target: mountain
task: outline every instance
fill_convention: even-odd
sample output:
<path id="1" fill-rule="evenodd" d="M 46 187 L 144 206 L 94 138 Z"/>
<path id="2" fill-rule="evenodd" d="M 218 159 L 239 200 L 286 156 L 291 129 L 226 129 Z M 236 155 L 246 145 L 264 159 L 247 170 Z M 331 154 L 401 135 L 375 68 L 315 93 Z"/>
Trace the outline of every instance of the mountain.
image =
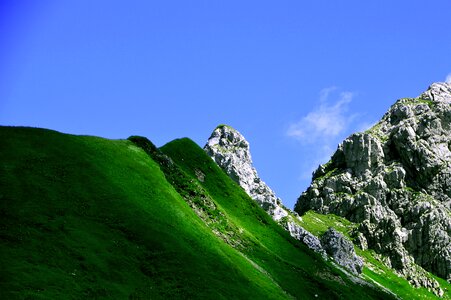
<path id="1" fill-rule="evenodd" d="M 450 161 L 451 85 L 434 83 L 421 97 L 397 101 L 377 125 L 366 132 L 352 135 L 340 144 L 330 161 L 316 170 L 310 187 L 299 198 L 294 212 L 287 208 L 253 168 L 249 144 L 238 131 L 227 125 L 217 126 L 203 149 L 188 138 L 177 139 L 159 148 L 145 137 L 133 136 L 123 140 L 110 140 L 98 137 L 69 135 L 46 129 L 18 127 L 0 127 L 0 299 L 179 299 L 183 298 L 260 299 L 451 299 L 449 278 L 450 228 Z"/>
<path id="2" fill-rule="evenodd" d="M 0 299 L 170 299 L 185 298 L 262 299 L 310 298 L 331 299 L 394 299 L 393 295 L 374 284 L 357 281 L 292 237 L 282 228 L 197 145 L 189 139 L 175 140 L 160 148 L 155 147 L 147 138 L 133 136 L 126 140 L 110 140 L 97 137 L 70 135 L 43 129 L 16 127 L 0 127 L 0 292 Z"/>
<path id="3" fill-rule="evenodd" d="M 366 132 L 353 134 L 341 143 L 329 162 L 319 167 L 314 173 L 311 185 L 298 199 L 294 210 L 302 216 L 310 211 L 326 215 L 331 214 L 344 218 L 354 224 L 352 229 L 347 232 L 361 250 L 370 250 L 375 252 L 379 260 L 405 278 L 416 287 L 425 287 L 439 295 L 443 295 L 444 291 L 440 286 L 439 281 L 433 274 L 449 281 L 451 280 L 451 93 L 451 83 L 435 83 L 430 86 L 428 90 L 416 98 L 406 98 L 398 100 L 388 111 L 379 122 Z M 441 287 L 449 290 L 449 283 Z"/>
<path id="4" fill-rule="evenodd" d="M 334 257 L 336 262 L 340 265 L 353 273 L 357 274 L 361 273 L 363 262 L 361 258 L 356 255 L 352 243 L 347 241 L 341 233 L 334 231 L 335 236 L 341 242 L 338 242 L 334 239 L 332 243 L 327 239 L 318 237 L 309 232 L 299 224 L 302 220 L 298 214 L 283 206 L 282 202 L 269 187 L 259 176 L 253 165 L 250 150 L 249 144 L 242 134 L 230 126 L 226 125 L 220 125 L 213 132 L 204 148 L 206 152 L 225 172 L 232 179 L 243 188 L 246 193 L 255 201 L 277 222 L 290 233 L 291 236 L 307 245 L 311 249 L 321 254 L 325 259 L 328 254 Z M 348 251 L 343 251 L 344 247 Z"/>
<path id="5" fill-rule="evenodd" d="M 281 201 L 259 176 L 252 164 L 250 146 L 242 134 L 230 126 L 226 125 L 220 125 L 213 131 L 204 148 L 205 151 L 223 170 L 233 180 L 281 226 L 286 230 L 296 239 L 300 241 L 319 254 L 326 260 L 334 264 L 356 281 L 363 280 L 375 283 L 386 288 L 398 297 L 404 299 L 420 298 L 425 299 L 429 298 L 434 299 L 438 296 L 449 299 L 449 284 L 444 280 L 439 278 L 435 279 L 433 275 L 427 272 L 423 274 L 427 280 L 436 283 L 432 287 L 422 288 L 414 288 L 405 277 L 400 277 L 397 271 L 385 263 L 384 258 L 370 249 L 366 248 L 362 249 L 353 244 L 357 241 L 355 235 L 356 229 L 359 223 L 353 223 L 342 217 L 332 214 L 323 214 L 310 210 L 303 213 L 302 217 L 284 206 Z M 280 218 L 280 211 L 285 214 Z"/>

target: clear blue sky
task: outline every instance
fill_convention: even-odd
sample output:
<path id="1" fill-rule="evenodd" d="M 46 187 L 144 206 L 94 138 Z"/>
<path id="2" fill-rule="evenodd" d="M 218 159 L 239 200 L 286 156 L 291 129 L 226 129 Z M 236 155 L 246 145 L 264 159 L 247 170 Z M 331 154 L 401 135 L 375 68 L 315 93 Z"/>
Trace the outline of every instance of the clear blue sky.
<path id="1" fill-rule="evenodd" d="M 187 136 L 203 146 L 213 129 L 222 122 L 237 128 L 250 142 L 254 163 L 261 176 L 291 208 L 310 182 L 310 174 L 317 164 L 326 162 L 340 141 L 353 132 L 361 130 L 378 120 L 397 98 L 418 96 L 431 82 L 444 81 L 451 72 L 451 1 L 170 1 L 3 1 L 0 5 L 0 124 L 45 127 L 68 133 L 96 135 L 111 138 L 124 138 L 136 134 L 146 136 L 159 146 L 175 138 Z"/>

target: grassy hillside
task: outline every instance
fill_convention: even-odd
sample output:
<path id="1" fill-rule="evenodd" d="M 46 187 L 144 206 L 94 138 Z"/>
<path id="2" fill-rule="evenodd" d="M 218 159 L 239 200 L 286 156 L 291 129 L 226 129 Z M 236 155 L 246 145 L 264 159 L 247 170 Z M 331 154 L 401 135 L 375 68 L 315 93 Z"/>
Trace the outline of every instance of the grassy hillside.
<path id="1" fill-rule="evenodd" d="M 278 225 L 232 180 L 227 176 L 199 146 L 186 138 L 173 141 L 160 148 L 163 152 L 172 158 L 181 168 L 204 188 L 214 200 L 216 205 L 227 214 L 227 218 L 237 227 L 242 229 L 243 240 L 247 240 L 250 246 L 240 249 L 247 257 L 262 268 L 286 291 L 290 294 L 299 297 L 303 295 L 323 297 L 327 298 L 331 296 L 346 299 L 367 299 L 378 294 L 374 290 L 366 286 L 362 287 L 351 282 L 342 274 L 324 263 L 322 259 L 299 242 L 290 237 L 288 233 Z"/>
<path id="2" fill-rule="evenodd" d="M 189 298 L 252 299 L 311 298 L 317 295 L 324 299 L 340 298 L 349 299 L 389 298 L 388 296 L 370 288 L 355 285 L 289 236 L 280 228 L 206 156 L 200 148 L 189 140 L 179 140 L 162 147 L 175 163 L 172 168 L 184 174 L 178 182 L 168 180 L 170 174 L 147 153 L 128 140 L 108 140 L 95 137 L 67 135 L 44 129 L 0 127 L 0 299 L 156 299 Z M 213 209 L 217 218 L 227 223 L 223 226 L 206 222 L 193 207 L 184 191 L 201 193 L 217 206 Z M 241 243 L 231 243 L 221 231 L 234 233 Z"/>

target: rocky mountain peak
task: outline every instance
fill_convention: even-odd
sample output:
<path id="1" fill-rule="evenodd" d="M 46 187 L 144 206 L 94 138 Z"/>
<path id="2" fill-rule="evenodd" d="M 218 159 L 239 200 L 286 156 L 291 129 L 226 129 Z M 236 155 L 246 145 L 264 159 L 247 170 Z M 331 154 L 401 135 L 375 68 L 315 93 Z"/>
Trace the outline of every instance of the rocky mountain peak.
<path id="1" fill-rule="evenodd" d="M 253 165 L 248 142 L 243 135 L 233 128 L 227 125 L 219 125 L 213 132 L 204 148 L 207 154 L 236 182 L 245 190 L 247 194 L 269 213 L 276 221 L 288 215 L 287 210 L 281 205 L 281 201 L 269 187 L 259 177 L 256 170 Z"/>
<path id="2" fill-rule="evenodd" d="M 405 98 L 398 100 L 375 126 L 365 132 L 353 134 L 341 143 L 329 162 L 321 166 L 315 171 L 311 185 L 299 198 L 294 210 L 301 214 L 311 209 L 321 213 L 331 213 L 344 217 L 353 222 L 360 224 L 358 228 L 360 247 L 372 249 L 386 258 L 386 263 L 410 280 L 415 286 L 423 286 L 433 289 L 438 285 L 421 267 L 447 280 L 451 280 L 451 103 L 451 83 L 435 83 L 417 98 Z"/>
<path id="3" fill-rule="evenodd" d="M 451 103 L 451 83 L 434 83 L 428 88 L 429 89 L 422 94 L 421 94 L 420 98 L 428 100 L 431 100 L 436 102 Z"/>

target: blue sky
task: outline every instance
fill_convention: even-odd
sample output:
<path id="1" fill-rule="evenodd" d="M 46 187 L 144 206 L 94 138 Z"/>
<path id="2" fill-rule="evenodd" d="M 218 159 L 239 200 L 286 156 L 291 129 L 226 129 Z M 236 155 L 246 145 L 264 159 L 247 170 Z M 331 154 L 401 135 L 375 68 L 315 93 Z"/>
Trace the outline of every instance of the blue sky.
<path id="1" fill-rule="evenodd" d="M 68 133 L 96 135 L 111 138 L 124 138 L 136 134 L 147 136 L 159 146 L 173 139 L 188 136 L 202 147 L 216 125 L 226 123 L 238 129 L 250 142 L 254 163 L 260 175 L 283 200 L 286 206 L 293 207 L 297 197 L 310 183 L 311 173 L 318 164 L 326 162 L 341 140 L 353 132 L 363 130 L 378 120 L 397 98 L 418 96 L 431 82 L 444 81 L 451 72 L 451 1 L 125 1 L 18 1 L 1 1 L 0 8 L 0 124 L 45 127 Z"/>

